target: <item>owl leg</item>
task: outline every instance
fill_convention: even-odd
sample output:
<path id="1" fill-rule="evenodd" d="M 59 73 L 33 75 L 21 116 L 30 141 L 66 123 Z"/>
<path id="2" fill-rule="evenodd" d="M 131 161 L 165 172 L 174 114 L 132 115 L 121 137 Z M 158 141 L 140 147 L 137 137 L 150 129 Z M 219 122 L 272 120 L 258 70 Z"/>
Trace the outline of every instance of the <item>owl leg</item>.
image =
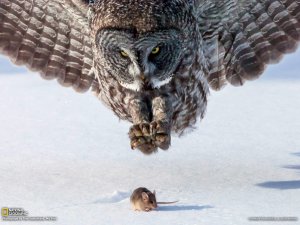
<path id="1" fill-rule="evenodd" d="M 130 103 L 129 109 L 130 109 L 131 116 L 134 124 L 130 129 L 129 133 L 129 137 L 131 142 L 131 146 L 132 150 L 137 148 L 145 154 L 150 154 L 156 151 L 157 151 L 157 147 L 152 140 L 150 130 L 150 112 L 149 108 L 145 102 L 140 99 L 133 99 Z"/>
<path id="2" fill-rule="evenodd" d="M 151 136 L 156 146 L 164 150 L 166 150 L 169 148 L 171 140 L 171 118 L 172 110 L 171 103 L 167 98 L 160 96 L 156 97 L 152 100 L 152 108 L 153 118 L 151 123 L 150 124 L 150 130 Z"/>

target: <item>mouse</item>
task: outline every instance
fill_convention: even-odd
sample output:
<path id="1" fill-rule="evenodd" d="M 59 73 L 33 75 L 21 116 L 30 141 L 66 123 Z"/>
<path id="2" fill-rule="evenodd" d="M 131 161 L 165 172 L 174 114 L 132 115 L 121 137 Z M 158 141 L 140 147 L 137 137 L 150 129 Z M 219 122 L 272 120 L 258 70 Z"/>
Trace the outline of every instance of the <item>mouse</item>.
<path id="1" fill-rule="evenodd" d="M 135 189 L 132 194 L 130 198 L 131 205 L 133 210 L 136 211 L 144 211 L 148 212 L 157 209 L 159 204 L 172 204 L 177 202 L 179 201 L 167 202 L 157 202 L 156 199 L 156 194 L 155 190 L 152 192 L 147 189 L 148 188 L 142 187 L 138 187 L 140 188 Z"/>

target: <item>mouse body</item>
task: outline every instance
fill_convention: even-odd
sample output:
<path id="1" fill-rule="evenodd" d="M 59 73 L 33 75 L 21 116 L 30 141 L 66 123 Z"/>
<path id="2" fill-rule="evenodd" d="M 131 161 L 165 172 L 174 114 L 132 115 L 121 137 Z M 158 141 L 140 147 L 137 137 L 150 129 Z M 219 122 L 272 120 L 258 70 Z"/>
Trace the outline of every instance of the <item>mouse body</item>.
<path id="1" fill-rule="evenodd" d="M 131 205 L 133 210 L 138 211 L 149 211 L 153 210 L 157 208 L 156 195 L 155 191 L 152 192 L 148 190 L 148 189 L 144 187 L 141 187 L 134 190 L 130 198 Z"/>
<path id="2" fill-rule="evenodd" d="M 156 194 L 155 191 L 152 192 L 147 189 L 148 188 L 142 187 L 138 187 L 140 188 L 135 189 L 132 194 L 130 198 L 131 205 L 133 210 L 138 211 L 146 211 L 146 212 L 154 210 L 158 207 L 158 204 L 170 204 L 178 202 L 179 201 L 169 202 L 157 202 L 156 198 Z"/>

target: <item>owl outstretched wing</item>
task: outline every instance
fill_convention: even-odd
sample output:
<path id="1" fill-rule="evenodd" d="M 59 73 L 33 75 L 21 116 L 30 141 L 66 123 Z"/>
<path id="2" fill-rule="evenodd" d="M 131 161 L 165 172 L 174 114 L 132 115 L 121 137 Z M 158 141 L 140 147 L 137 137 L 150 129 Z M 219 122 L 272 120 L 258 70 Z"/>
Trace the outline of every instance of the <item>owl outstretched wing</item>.
<path id="1" fill-rule="evenodd" d="M 21 65 L 26 65 L 30 70 L 39 72 L 44 79 L 52 79 L 56 78 L 61 85 L 66 86 L 72 86 L 76 91 L 83 92 L 88 90 L 91 86 L 94 80 L 94 75 L 91 71 L 93 60 L 91 42 L 89 35 L 89 29 L 87 16 L 88 8 L 86 1 L 80 0 L 0 0 L 0 53 L 7 55 L 14 64 Z"/>
<path id="2" fill-rule="evenodd" d="M 227 82 L 236 86 L 242 85 L 247 80 L 252 80 L 258 78 L 264 70 L 267 64 L 276 63 L 281 59 L 284 54 L 295 51 L 300 40 L 300 0 L 238 0 L 194 0 L 196 5 L 196 15 L 199 20 L 201 32 L 204 40 L 204 52 L 209 62 L 210 72 L 207 79 L 211 88 L 217 90 L 221 89 Z"/>

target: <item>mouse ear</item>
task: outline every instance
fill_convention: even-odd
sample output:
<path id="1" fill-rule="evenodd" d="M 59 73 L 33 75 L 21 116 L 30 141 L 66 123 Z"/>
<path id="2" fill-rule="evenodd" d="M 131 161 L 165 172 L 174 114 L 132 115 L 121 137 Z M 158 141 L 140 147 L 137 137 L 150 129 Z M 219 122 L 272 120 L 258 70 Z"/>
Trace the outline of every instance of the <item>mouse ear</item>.
<path id="1" fill-rule="evenodd" d="M 153 194 L 154 195 L 156 195 L 156 191 L 154 189 Z"/>
<path id="2" fill-rule="evenodd" d="M 143 201 L 148 201 L 149 199 L 149 197 L 147 193 L 146 192 L 142 192 L 142 197 Z"/>

